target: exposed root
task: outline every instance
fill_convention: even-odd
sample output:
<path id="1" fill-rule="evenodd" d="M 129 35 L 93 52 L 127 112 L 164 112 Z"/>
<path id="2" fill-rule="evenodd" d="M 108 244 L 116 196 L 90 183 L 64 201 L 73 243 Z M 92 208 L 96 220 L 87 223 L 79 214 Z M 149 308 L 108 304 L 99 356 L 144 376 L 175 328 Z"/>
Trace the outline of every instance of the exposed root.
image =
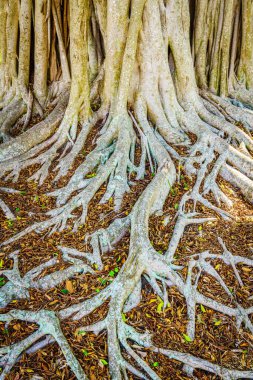
<path id="1" fill-rule="evenodd" d="M 49 195 L 56 198 L 56 208 L 47 212 L 47 219 L 29 226 L 1 244 L 11 244 L 33 231 L 40 233 L 47 230 L 48 234 L 64 230 L 73 219 L 73 231 L 85 223 L 90 202 L 103 184 L 107 187 L 100 204 L 114 199 L 114 211 L 119 211 L 125 194 L 133 183 L 129 179 L 129 174 L 136 173 L 135 181 L 144 178 L 149 165 L 153 178 L 137 200 L 127 217 L 115 219 L 106 229 L 98 229 L 86 238 L 92 248 L 92 252 L 81 252 L 73 248 L 58 246 L 63 262 L 68 264 L 68 268 L 51 272 L 59 260 L 55 257 L 30 270 L 22 276 L 19 267 L 19 252 L 15 251 L 9 256 L 13 261 L 12 269 L 0 271 L 6 282 L 0 289 L 0 306 L 5 307 L 14 299 L 28 299 L 30 289 L 48 290 L 77 274 L 93 273 L 92 264 L 103 270 L 103 256 L 130 231 L 130 245 L 127 259 L 108 286 L 84 301 L 55 312 L 45 311 L 14 310 L 0 316 L 0 320 L 9 323 L 16 319 L 37 324 L 38 329 L 22 341 L 0 349 L 1 380 L 5 378 L 24 352 L 33 353 L 55 340 L 61 349 L 70 368 L 79 380 L 87 378 L 62 332 L 59 322 L 68 318 L 77 321 L 90 314 L 108 302 L 108 310 L 104 319 L 80 329 L 99 333 L 106 330 L 110 376 L 114 380 L 128 379 L 128 372 L 143 379 L 159 380 L 159 376 L 135 350 L 132 342 L 154 353 L 159 353 L 182 363 L 182 369 L 189 376 L 194 376 L 194 369 L 201 369 L 225 379 L 253 378 L 253 372 L 230 369 L 189 354 L 154 346 L 150 332 L 139 333 L 122 318 L 123 314 L 137 307 L 142 298 L 143 279 L 161 299 L 165 310 L 170 300 L 169 287 L 175 287 L 185 300 L 187 315 L 186 333 L 190 342 L 196 338 L 196 305 L 209 308 L 231 318 L 239 329 L 243 327 L 253 334 L 252 307 L 244 307 L 231 292 L 225 278 L 218 271 L 213 261 L 219 260 L 233 271 L 234 279 L 241 289 L 244 285 L 240 264 L 253 268 L 253 259 L 234 255 L 228 250 L 222 239 L 218 238 L 223 254 L 208 250 L 196 254 L 192 253 L 180 263 L 176 262 L 176 250 L 188 226 L 212 222 L 219 217 L 229 222 L 233 217 L 232 202 L 219 185 L 219 176 L 238 187 L 247 200 L 253 203 L 253 144 L 252 137 L 253 115 L 250 108 L 249 64 L 240 61 L 238 72 L 246 76 L 240 88 L 231 79 L 234 75 L 236 58 L 239 51 L 245 49 L 244 35 L 238 49 L 235 41 L 240 33 L 239 22 L 241 15 L 236 5 L 234 19 L 232 2 L 216 2 L 220 6 L 212 11 L 211 2 L 197 1 L 194 25 L 194 52 L 198 82 L 204 89 L 198 94 L 189 41 L 190 16 L 187 1 L 84 1 L 71 0 L 67 8 L 68 2 L 35 2 L 35 23 L 40 26 L 43 46 L 39 46 L 36 38 L 34 91 L 37 96 L 18 97 L 15 46 L 18 36 L 18 11 L 12 3 L 12 18 L 8 15 L 9 30 L 14 30 L 16 40 L 8 45 L 8 60 L 4 61 L 6 78 L 1 75 L 2 104 L 7 106 L 0 113 L 1 130 L 5 138 L 10 127 L 26 110 L 25 129 L 34 109 L 38 110 L 37 97 L 43 106 L 64 86 L 57 105 L 45 120 L 0 147 L 0 177 L 17 181 L 22 170 L 38 164 L 39 168 L 31 177 L 41 185 L 47 178 L 53 162 L 58 160 L 55 170 L 55 183 L 69 173 L 89 134 L 99 121 L 102 125 L 96 146 L 85 158 L 64 187 L 55 189 Z M 162 214 L 165 201 L 180 174 L 176 172 L 175 162 L 195 181 L 193 187 L 183 195 L 177 206 L 174 229 L 165 254 L 156 251 L 149 239 L 149 218 L 156 213 Z M 203 275 L 208 275 L 222 289 L 229 301 L 218 301 L 202 294 L 200 285 Z M 16 217 L 0 199 L 0 206 L 8 219 Z M 97 111 L 92 114 L 90 100 L 99 102 L 94 107 Z M 205 19 L 209 28 L 200 39 Z M 207 209 L 211 216 L 207 217 L 198 210 Z M 47 88 L 49 70 L 51 85 Z M 137 165 L 135 157 L 137 150 L 139 161 Z M 49 267 L 50 274 L 42 275 Z M 0 32 L 4 29 L 0 18 Z M 225 33 L 231 34 L 233 29 L 233 40 Z M 4 44 L 0 35 L 0 49 Z M 206 65 L 206 54 L 211 64 Z M 71 89 L 66 91 L 71 78 Z M 247 15 L 244 4 L 241 11 Z M 6 66 L 9 61 L 13 72 Z M 236 94 L 238 99 L 227 98 Z M 214 93 L 221 93 L 223 97 L 217 97 Z"/>
<path id="2" fill-rule="evenodd" d="M 90 266 L 84 263 L 83 259 L 87 260 L 91 263 L 97 263 L 96 258 L 91 255 L 76 251 L 77 250 L 66 249 L 59 247 L 62 251 L 62 258 L 64 262 L 72 264 L 68 268 L 43 277 L 38 279 L 37 278 L 45 269 L 53 266 L 58 263 L 58 259 L 54 258 L 29 271 L 22 277 L 21 277 L 18 265 L 18 251 L 12 253 L 9 257 L 13 259 L 13 269 L 9 270 L 4 270 L 0 272 L 3 275 L 9 280 L 0 290 L 0 307 L 5 307 L 13 299 L 29 298 L 29 290 L 30 288 L 46 290 L 54 287 L 76 274 L 95 273 Z"/>
<path id="3" fill-rule="evenodd" d="M 4 143 L 11 139 L 10 134 L 10 132 L 9 134 L 11 128 L 21 116 L 25 113 L 27 108 L 26 107 L 25 103 L 24 103 L 21 98 L 20 100 L 15 100 L 11 102 L 8 106 L 1 111 L 0 118 L 1 125 L 0 132 L 0 137 Z"/>
<path id="4" fill-rule="evenodd" d="M 55 130 L 60 123 L 65 111 L 67 105 L 68 99 L 68 90 L 60 96 L 57 104 L 53 111 L 49 114 L 47 118 L 36 125 L 11 141 L 1 145 L 0 148 L 0 158 L 1 164 L 0 164 L 2 176 L 9 171 L 14 170 L 15 166 L 21 165 L 22 161 L 28 159 L 29 155 L 40 151 L 38 148 L 42 142 L 46 140 Z"/>
<path id="5" fill-rule="evenodd" d="M 61 348 L 66 360 L 73 372 L 79 380 L 87 378 L 82 368 L 73 353 L 61 329 L 59 320 L 54 312 L 43 310 L 36 312 L 31 312 L 18 310 L 14 310 L 6 314 L 0 315 L 0 320 L 9 323 L 16 319 L 38 324 L 39 326 L 38 330 L 19 343 L 17 343 L 10 347 L 1 348 L 1 363 L 4 363 L 4 369 L 0 376 L 1 380 L 6 376 L 12 368 L 23 351 L 25 351 L 45 335 L 51 335 Z"/>
<path id="6" fill-rule="evenodd" d="M 7 219 L 8 220 L 12 220 L 16 218 L 14 214 L 13 213 L 2 199 L 0 199 L 0 207 L 2 210 L 4 214 Z M 13 193 L 11 194 L 19 193 L 19 191 L 12 189 L 1 187 L 0 186 L 0 191 L 8 193 Z"/>
<path id="7" fill-rule="evenodd" d="M 196 369 L 201 369 L 219 376 L 224 380 L 239 379 L 243 378 L 247 379 L 251 379 L 253 375 L 253 371 L 241 371 L 228 369 L 218 365 L 212 363 L 208 361 L 194 356 L 190 354 L 177 352 L 175 351 L 154 347 L 150 348 L 154 352 L 162 354 L 166 356 L 171 359 L 173 359 L 185 364 L 193 370 Z"/>
<path id="8" fill-rule="evenodd" d="M 234 121 L 242 123 L 245 128 L 250 131 L 252 130 L 253 120 L 253 115 L 252 111 L 248 109 L 243 107 L 243 105 L 239 102 L 234 101 L 234 105 L 229 99 L 225 99 L 217 96 L 211 93 L 206 93 L 208 92 L 201 91 L 201 95 L 206 99 L 213 104 L 216 110 L 219 110 L 223 117 L 227 118 L 231 118 L 231 121 L 235 120 Z"/>

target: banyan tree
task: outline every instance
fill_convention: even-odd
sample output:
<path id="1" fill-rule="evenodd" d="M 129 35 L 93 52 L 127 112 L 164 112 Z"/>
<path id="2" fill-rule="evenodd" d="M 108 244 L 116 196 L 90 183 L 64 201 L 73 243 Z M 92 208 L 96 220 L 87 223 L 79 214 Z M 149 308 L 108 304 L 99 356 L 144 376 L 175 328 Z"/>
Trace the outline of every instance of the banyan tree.
<path id="1" fill-rule="evenodd" d="M 245 276 L 253 266 L 251 237 L 247 235 L 248 250 L 240 249 L 240 242 L 233 253 L 218 231 L 206 250 L 197 250 L 191 245 L 179 258 L 178 250 L 191 228 L 205 238 L 205 229 L 212 225 L 219 231 L 218 225 L 228 226 L 239 221 L 234 216 L 235 201 L 225 186 L 234 190 L 248 211 L 252 210 L 253 192 L 253 0 L 0 0 L 0 158 L 1 194 L 0 205 L 3 224 L 20 226 L 3 233 L 1 242 L 7 265 L 1 265 L 0 320 L 6 329 L 14 320 L 34 324 L 36 328 L 21 338 L 0 348 L 1 379 L 10 379 L 23 354 L 28 355 L 56 344 L 65 357 L 71 379 L 90 379 L 89 364 L 80 361 L 64 331 L 64 323 L 76 323 L 85 343 L 85 332 L 106 333 L 106 359 L 102 363 L 109 371 L 99 378 L 124 379 L 173 379 L 168 366 L 167 377 L 160 377 L 157 362 L 152 366 L 142 352 L 156 354 L 176 365 L 182 378 L 217 379 L 253 379 L 251 344 L 248 349 L 249 362 L 243 364 L 230 361 L 226 366 L 220 357 L 209 359 L 201 352 L 193 354 L 189 347 L 194 343 L 199 326 L 199 311 L 217 313 L 230 321 L 237 333 L 253 335 L 253 311 L 252 296 L 249 291 L 245 300 L 231 290 L 227 277 L 243 292 Z M 176 292 L 184 305 L 185 321 L 183 337 L 189 345 L 182 351 L 169 340 L 165 346 L 158 345 L 147 327 L 139 328 L 126 317 L 144 301 L 146 291 L 160 298 L 160 311 L 165 313 L 171 302 L 171 290 Z M 29 302 L 31 291 L 45 292 L 74 279 L 88 284 L 91 278 L 104 270 L 105 261 L 117 254 L 117 248 L 125 238 L 127 242 L 126 256 L 109 275 L 102 288 L 63 306 L 58 302 L 54 307 L 24 308 L 22 302 Z M 39 214 L 26 210 L 27 219 L 22 224 L 17 215 L 19 208 L 13 209 L 12 200 L 20 195 L 19 180 L 25 176 L 27 183 L 34 183 L 34 192 L 43 187 L 52 207 Z M 25 273 L 19 268 L 24 246 L 33 236 L 31 262 L 43 241 L 64 235 L 66 230 L 69 235 L 68 244 L 57 244 L 58 255 L 45 260 L 41 251 L 39 260 Z M 113 217 L 106 226 L 97 219 L 90 234 L 81 237 L 87 248 L 80 251 L 75 244 L 79 233 L 89 222 L 90 206 L 105 210 L 109 203 Z M 161 252 L 151 238 L 151 225 L 155 221 L 158 230 L 169 231 L 165 237 L 166 247 Z M 175 191 L 183 176 L 189 180 L 170 214 L 164 211 L 168 202 L 173 202 Z M 128 195 L 137 189 L 127 212 L 123 212 Z M 106 311 L 102 318 L 91 318 L 104 304 Z M 202 285 L 207 276 L 211 281 L 208 295 Z M 219 287 L 222 296 L 217 298 L 211 283 Z M 59 258 L 67 265 L 57 269 Z"/>

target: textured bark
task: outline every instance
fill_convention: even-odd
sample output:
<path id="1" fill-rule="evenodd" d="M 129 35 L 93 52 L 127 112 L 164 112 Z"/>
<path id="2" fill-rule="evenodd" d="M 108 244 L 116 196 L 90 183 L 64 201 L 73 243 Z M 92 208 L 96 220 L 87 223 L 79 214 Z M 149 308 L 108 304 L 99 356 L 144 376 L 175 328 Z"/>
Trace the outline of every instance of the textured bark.
<path id="1" fill-rule="evenodd" d="M 47 63 L 48 57 L 48 32 L 46 16 L 47 16 L 46 7 L 46 2 L 42 0 L 35 1 L 34 32 L 34 36 L 35 40 L 34 47 L 34 89 L 35 95 L 42 106 L 43 106 L 46 100 L 47 94 L 47 71 L 48 67 Z"/>

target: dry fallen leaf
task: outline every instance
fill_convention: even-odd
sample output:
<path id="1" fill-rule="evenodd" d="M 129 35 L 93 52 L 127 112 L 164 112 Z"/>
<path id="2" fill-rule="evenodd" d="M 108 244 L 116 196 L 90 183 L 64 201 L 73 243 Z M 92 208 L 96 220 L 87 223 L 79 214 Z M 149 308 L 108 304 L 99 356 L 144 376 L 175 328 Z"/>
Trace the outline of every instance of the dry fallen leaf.
<path id="1" fill-rule="evenodd" d="M 74 291 L 73 285 L 71 281 L 69 280 L 67 280 L 65 286 L 65 287 L 68 291 L 69 293 L 73 293 Z"/>

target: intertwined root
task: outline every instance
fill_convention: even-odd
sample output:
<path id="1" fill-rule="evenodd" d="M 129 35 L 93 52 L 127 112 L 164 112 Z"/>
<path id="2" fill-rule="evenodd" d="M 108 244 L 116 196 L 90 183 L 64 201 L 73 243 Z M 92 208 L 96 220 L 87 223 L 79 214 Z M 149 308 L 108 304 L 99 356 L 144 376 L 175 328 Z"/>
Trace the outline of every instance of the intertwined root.
<path id="1" fill-rule="evenodd" d="M 67 185 L 50 193 L 56 200 L 56 207 L 47 213 L 48 219 L 30 226 L 2 244 L 11 244 L 32 231 L 51 233 L 64 230 L 72 220 L 74 232 L 85 223 L 89 204 L 102 185 L 106 185 L 106 190 L 100 202 L 104 203 L 113 198 L 116 212 L 120 209 L 124 194 L 131 189 L 130 173 L 136 172 L 136 180 L 146 177 L 147 162 L 154 176 L 127 217 L 115 219 L 108 228 L 96 231 L 88 238 L 93 252 L 81 252 L 69 247 L 58 247 L 62 254 L 62 260 L 68 267 L 43 276 L 43 270 L 54 268 L 58 261 L 56 257 L 21 275 L 19 268 L 19 252 L 15 251 L 9 256 L 13 261 L 13 269 L 1 271 L 8 281 L 0 290 L 0 304 L 5 307 L 13 298 L 29 298 L 29 289 L 50 289 L 77 274 L 93 273 L 92 264 L 103 269 L 103 255 L 130 230 L 130 244 L 128 258 L 111 284 L 90 299 L 54 313 L 44 310 L 36 312 L 15 310 L 1 315 L 0 320 L 8 323 L 16 319 L 38 324 L 38 329 L 22 341 L 0 349 L 2 371 L 0 379 L 5 377 L 24 352 L 34 352 L 54 340 L 61 348 L 68 364 L 78 379 L 86 379 L 86 375 L 71 350 L 61 330 L 60 321 L 66 319 L 81 320 L 108 301 L 109 307 L 106 317 L 95 324 L 83 327 L 82 330 L 98 332 L 107 331 L 109 367 L 112 380 L 128 379 L 128 371 L 139 378 L 159 380 L 158 376 L 134 350 L 132 343 L 181 362 L 186 373 L 191 377 L 196 367 L 227 379 L 253 378 L 253 372 L 232 370 L 191 355 L 154 346 L 150 333 L 140 334 L 122 318 L 122 314 L 138 306 L 141 301 L 143 278 L 161 299 L 165 310 L 169 300 L 168 287 L 175 286 L 185 300 L 188 320 L 186 331 L 189 340 L 195 339 L 196 306 L 200 304 L 235 319 L 238 330 L 242 324 L 253 334 L 251 318 L 253 307 L 245 308 L 239 304 L 212 261 L 218 259 L 231 268 L 239 285 L 243 286 L 239 263 L 252 267 L 253 260 L 231 254 L 221 239 L 222 255 L 210 250 L 191 255 L 180 265 L 175 262 L 175 254 L 186 228 L 192 224 L 208 223 L 218 217 L 230 221 L 232 217 L 232 202 L 219 185 L 219 175 L 237 187 L 249 201 L 253 202 L 253 144 L 251 135 L 253 120 L 252 113 L 239 102 L 203 91 L 200 98 L 196 84 L 189 40 L 189 15 L 188 2 L 179 0 L 175 1 L 131 0 L 131 13 L 128 1 L 70 1 L 70 15 L 64 3 L 64 10 L 55 9 L 57 2 L 47 1 L 47 22 L 50 22 L 51 6 L 58 40 L 63 84 L 69 83 L 71 70 L 72 79 L 68 106 L 68 91 L 60 97 L 54 111 L 40 124 L 25 132 L 13 141 L 3 144 L 0 149 L 0 162 L 1 177 L 17 181 L 22 170 L 34 165 L 40 166 L 31 178 L 42 184 L 46 180 L 54 161 L 58 160 L 55 172 L 57 181 L 69 173 L 91 130 L 101 120 L 103 125 L 95 147 L 73 174 Z M 195 180 L 193 188 L 183 195 L 178 205 L 173 233 L 166 252 L 159 255 L 149 240 L 149 218 L 156 212 L 162 213 L 164 203 L 179 174 L 171 158 Z M 5 118 L 7 110 L 14 111 L 3 125 L 5 132 L 19 114 L 28 110 L 25 127 L 31 115 L 31 103 L 15 98 L 17 88 L 13 85 L 3 100 L 10 105 L 0 116 Z M 203 274 L 207 274 L 219 284 L 231 301 L 230 306 L 203 295 L 199 286 Z M 104 93 L 100 99 L 104 105 L 91 117 L 90 100 L 100 96 L 98 85 L 101 80 Z M 69 26 L 70 34 L 70 71 L 68 66 L 67 37 L 64 46 L 61 15 Z M 37 83 L 47 83 L 46 71 L 41 79 L 37 69 L 35 87 L 43 101 L 45 94 L 41 94 Z M 9 220 L 15 217 L 6 204 L 0 201 L 0 206 Z M 140 161 L 135 163 L 136 142 L 140 142 Z M 249 94 L 238 90 L 238 97 L 245 100 Z M 41 50 L 41 62 L 48 58 L 45 48 Z M 201 68 L 197 59 L 197 74 L 201 83 Z M 210 69 L 215 75 L 216 60 L 211 61 Z M 198 211 L 203 208 L 211 214 L 207 217 Z M 99 72 L 91 90 L 88 85 Z M 46 15 L 35 12 L 41 22 Z M 224 91 L 224 79 L 221 78 L 220 91 Z M 42 41 L 46 48 L 46 27 Z M 217 43 L 214 47 L 214 55 L 218 54 Z M 197 142 L 190 143 L 193 134 Z M 125 358 L 125 352 L 131 358 L 131 362 Z M 83 120 L 80 131 L 77 123 Z M 13 12 L 18 14 L 13 1 Z M 81 215 L 75 213 L 81 207 Z M 92 28 L 88 27 L 92 18 Z M 232 12 L 228 12 L 224 21 Z"/>
<path id="2" fill-rule="evenodd" d="M 160 256 L 150 244 L 147 234 L 148 225 L 141 225 L 139 219 L 149 221 L 146 217 L 149 213 L 152 206 L 152 193 L 156 190 L 152 185 L 152 189 L 147 188 L 145 194 L 135 206 L 128 220 L 124 219 L 113 222 L 106 231 L 101 231 L 99 238 L 103 235 L 102 244 L 109 246 L 116 236 L 129 227 L 129 220 L 131 220 L 131 241 L 128 259 L 113 282 L 96 296 L 81 303 L 62 310 L 58 314 L 58 318 L 63 319 L 72 317 L 76 321 L 88 315 L 110 298 L 108 314 L 105 319 L 91 326 L 80 327 L 80 330 L 92 331 L 96 333 L 106 329 L 108 336 L 108 353 L 111 377 L 120 378 L 128 371 L 141 378 L 160 379 L 157 375 L 135 351 L 131 346 L 131 342 L 157 353 L 163 354 L 184 364 L 188 374 L 192 373 L 194 369 L 202 369 L 228 379 L 252 378 L 252 371 L 240 371 L 227 369 L 192 355 L 156 347 L 152 343 L 152 337 L 147 333 L 141 334 L 122 320 L 122 313 L 130 310 L 140 302 L 141 296 L 141 277 L 145 276 L 155 292 L 163 299 L 165 309 L 168 302 L 167 286 L 176 286 L 185 299 L 187 304 L 188 318 L 187 334 L 193 341 L 195 329 L 195 312 L 196 304 L 201 304 L 235 318 L 239 329 L 242 322 L 253 333 L 253 327 L 248 316 L 253 313 L 253 308 L 244 309 L 234 300 L 234 308 L 222 304 L 202 295 L 198 289 L 198 282 L 204 271 L 217 280 L 232 300 L 233 296 L 213 265 L 212 260 L 219 259 L 232 267 L 239 284 L 243 285 L 239 272 L 235 265 L 239 263 L 253 267 L 253 260 L 233 255 L 229 252 L 221 239 L 219 241 L 223 249 L 223 254 L 211 253 L 207 251 L 189 257 L 187 277 L 184 281 L 180 274 L 181 267 L 173 265 L 173 255 Z M 47 339 L 38 342 L 42 337 L 50 335 L 57 341 L 65 356 L 67 363 L 78 378 L 86 378 L 84 373 L 71 351 L 61 331 L 57 316 L 51 312 L 41 311 L 36 313 L 17 310 L 4 315 L 0 319 L 9 322 L 14 319 L 35 322 L 39 325 L 39 329 L 27 338 L 11 347 L 1 349 L 2 356 L 1 363 L 4 368 L 2 379 L 10 370 L 23 351 L 33 352 L 51 341 Z M 47 266 L 54 265 L 55 258 L 28 273 L 24 279 L 37 277 L 42 269 Z M 71 249 L 61 248 L 66 260 L 71 258 L 67 255 L 83 257 L 81 253 Z M 186 222 L 191 223 L 202 223 L 210 219 L 195 219 L 192 213 Z M 130 364 L 124 357 L 122 350 L 123 348 L 137 365 Z M 173 236 L 181 235 L 179 224 L 176 223 Z M 97 257 L 86 256 L 92 263 Z M 98 237 L 96 234 L 93 238 L 93 246 Z M 43 278 L 40 283 L 46 283 L 44 287 L 49 283 Z M 161 176 L 156 182 L 157 188 L 161 181 Z M 66 278 L 66 272 L 61 278 Z M 53 276 L 55 281 L 57 272 Z M 168 178 L 173 182 L 173 177 Z M 167 181 L 168 176 L 163 179 Z M 194 268 L 198 270 L 197 275 Z"/>
<path id="3" fill-rule="evenodd" d="M 147 364 L 132 347 L 132 343 L 181 362 L 184 370 L 189 376 L 193 375 L 194 369 L 202 369 L 227 379 L 252 378 L 252 371 L 241 371 L 225 368 L 189 354 L 157 347 L 152 344 L 152 336 L 148 333 L 140 334 L 122 319 L 122 314 L 136 307 L 141 300 L 142 278 L 146 279 L 152 289 L 163 301 L 164 309 L 169 302 L 168 287 L 175 286 L 184 297 L 186 302 L 188 321 L 186 333 L 190 340 L 195 339 L 196 306 L 200 304 L 235 319 L 238 330 L 243 325 L 253 334 L 253 327 L 250 317 L 253 312 L 253 307 L 244 308 L 236 300 L 225 281 L 218 272 L 213 264 L 213 260 L 218 259 L 232 268 L 239 285 L 244 285 L 237 265 L 241 263 L 253 268 L 253 260 L 231 253 L 219 237 L 219 242 L 223 250 L 222 254 L 210 251 L 201 252 L 190 256 L 184 266 L 174 264 L 175 252 L 187 226 L 214 221 L 215 217 L 206 217 L 196 212 L 199 203 L 228 221 L 232 216 L 222 208 L 222 204 L 231 207 L 230 199 L 218 188 L 217 176 L 224 166 L 229 155 L 227 151 L 220 154 L 218 159 L 215 154 L 216 144 L 212 145 L 209 139 L 202 137 L 191 149 L 188 156 L 182 157 L 172 149 L 173 154 L 189 174 L 196 176 L 195 185 L 182 198 L 179 204 L 173 233 L 167 250 L 164 255 L 158 254 L 149 241 L 148 230 L 149 216 L 162 209 L 165 200 L 176 179 L 176 170 L 166 150 L 167 144 L 143 122 L 139 131 L 142 138 L 142 146 L 152 161 L 155 157 L 158 167 L 154 178 L 144 191 L 127 217 L 115 220 L 107 229 L 97 231 L 89 237 L 93 253 L 83 253 L 71 248 L 59 247 L 64 261 L 71 264 L 68 268 L 37 279 L 44 269 L 56 265 L 57 258 L 52 259 L 27 273 L 21 278 L 18 267 L 18 252 L 12 253 L 13 269 L 2 273 L 9 279 L 1 291 L 3 305 L 9 303 L 12 298 L 29 298 L 29 288 L 46 289 L 51 288 L 77 273 L 94 273 L 90 265 L 95 263 L 100 270 L 103 266 L 102 255 L 121 239 L 127 231 L 131 231 L 129 252 L 127 260 L 112 283 L 98 294 L 83 302 L 59 311 L 57 315 L 47 311 L 31 312 L 18 310 L 2 315 L 1 320 L 8 321 L 18 319 L 37 323 L 40 327 L 33 334 L 10 348 L 3 348 L 1 363 L 4 368 L 1 379 L 8 373 L 19 358 L 22 352 L 33 352 L 52 341 L 51 336 L 60 346 L 70 367 L 78 379 L 87 377 L 78 363 L 61 331 L 59 321 L 68 318 L 79 320 L 91 313 L 109 299 L 109 307 L 106 319 L 79 329 L 98 333 L 103 330 L 107 330 L 109 366 L 111 377 L 116 379 L 127 378 L 127 371 L 141 378 L 159 380 L 158 375 Z M 87 200 L 90 191 L 98 188 L 111 175 L 107 192 L 113 195 L 116 168 L 119 164 L 124 178 L 129 160 L 122 166 L 125 149 L 128 145 L 127 157 L 131 143 L 122 146 L 115 124 L 111 122 L 106 131 L 100 138 L 94 151 L 88 155 L 86 161 L 78 168 L 64 191 L 58 190 L 54 193 L 60 201 L 67 204 L 51 212 L 52 218 L 45 222 L 37 224 L 36 228 L 44 229 L 50 226 L 55 226 L 55 221 L 62 222 L 65 214 L 65 224 L 73 210 Z M 203 295 L 199 289 L 199 281 L 205 273 L 218 282 L 230 299 L 234 306 L 229 306 Z M 219 207 L 215 206 L 204 195 L 211 191 Z M 95 177 L 84 179 L 100 162 L 100 166 Z M 131 119 L 127 117 L 124 132 L 128 134 L 132 127 Z M 187 265 L 187 275 L 185 279 L 181 276 L 181 270 Z M 82 190 L 67 202 L 72 193 L 78 189 Z M 9 243 L 24 235 L 24 232 L 9 240 Z M 125 359 L 124 352 L 131 358 L 131 362 Z M 33 225 L 26 233 L 35 229 Z M 45 327 L 43 320 L 49 321 Z M 125 142 L 128 135 L 124 134 Z M 83 221 L 81 216 L 78 223 Z"/>
<path id="4" fill-rule="evenodd" d="M 4 368 L 1 374 L 0 379 L 4 379 L 6 375 L 12 368 L 22 353 L 43 337 L 48 335 L 52 336 L 61 348 L 67 362 L 70 366 L 73 372 L 79 380 L 83 379 L 87 379 L 83 370 L 74 355 L 61 329 L 59 320 L 54 312 L 44 310 L 36 312 L 31 312 L 14 310 L 6 314 L 1 314 L 0 320 L 6 322 L 8 324 L 13 320 L 17 319 L 38 324 L 39 328 L 31 335 L 22 341 L 10 347 L 5 347 L 0 350 L 1 357 L 0 361 Z"/>

